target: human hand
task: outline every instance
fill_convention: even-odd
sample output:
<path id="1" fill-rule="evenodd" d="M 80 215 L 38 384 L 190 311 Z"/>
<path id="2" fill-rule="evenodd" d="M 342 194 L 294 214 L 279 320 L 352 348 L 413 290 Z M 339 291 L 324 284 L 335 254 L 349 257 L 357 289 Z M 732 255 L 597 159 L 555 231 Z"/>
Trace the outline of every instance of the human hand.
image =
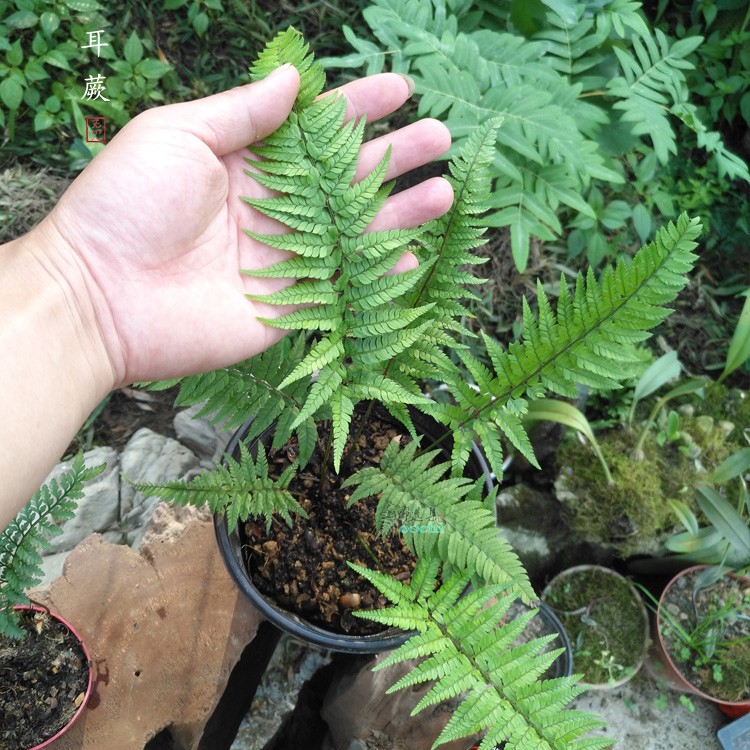
<path id="1" fill-rule="evenodd" d="M 132 120 L 77 178 L 39 229 L 51 240 L 43 243 L 49 255 L 45 260 L 75 299 L 88 295 L 113 377 L 112 387 L 135 381 L 162 379 L 215 369 L 255 355 L 279 339 L 284 333 L 258 322 L 257 316 L 279 316 L 280 308 L 249 301 L 244 294 L 263 294 L 278 288 L 279 280 L 248 278 L 238 270 L 263 268 L 285 256 L 245 235 L 244 227 L 264 234 L 286 230 L 240 200 L 240 196 L 265 197 L 270 193 L 246 174 L 247 146 L 276 130 L 290 112 L 299 86 L 297 70 L 284 66 L 262 81 L 197 101 L 151 109 Z M 445 153 L 451 140 L 446 128 L 435 120 L 424 120 L 363 145 L 356 179 L 368 174 L 391 144 L 392 154 L 386 179 L 392 179 Z M 452 200 L 452 189 L 443 178 L 435 178 L 389 198 L 369 229 L 376 230 L 415 226 L 445 213 Z M 387 115 L 403 104 L 410 94 L 407 81 L 394 74 L 383 74 L 349 83 L 339 90 L 348 99 L 348 116 L 366 115 L 369 122 Z"/>

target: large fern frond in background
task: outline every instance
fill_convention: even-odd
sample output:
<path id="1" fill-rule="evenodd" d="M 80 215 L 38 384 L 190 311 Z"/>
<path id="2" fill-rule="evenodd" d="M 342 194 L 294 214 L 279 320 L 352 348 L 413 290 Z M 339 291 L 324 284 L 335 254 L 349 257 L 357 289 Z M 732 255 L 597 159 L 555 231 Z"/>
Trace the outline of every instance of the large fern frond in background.
<path id="1" fill-rule="evenodd" d="M 480 389 L 476 390 L 459 381 L 454 384 L 455 407 L 447 407 L 448 423 L 457 433 L 454 454 L 455 469 L 460 472 L 467 458 L 473 436 L 481 440 L 494 471 L 501 476 L 502 454 L 497 434 L 498 427 L 522 453 L 535 463 L 521 420 L 526 410 L 526 399 L 539 397 L 548 391 L 575 398 L 578 383 L 601 389 L 615 387 L 630 374 L 630 343 L 644 340 L 652 329 L 670 313 L 665 305 L 673 300 L 686 283 L 686 275 L 696 258 L 693 252 L 701 230 L 700 221 L 683 216 L 659 231 L 653 243 L 642 248 L 628 264 L 622 259 L 615 268 L 607 267 L 598 281 L 591 270 L 585 278 L 579 274 L 572 295 L 562 279 L 556 312 L 552 308 L 541 285 L 537 286 L 538 318 L 533 315 L 528 304 L 523 305 L 523 341 L 511 344 L 507 351 L 485 334 L 484 341 L 494 369 L 494 374 L 467 353 L 462 354 L 463 360 Z"/>
<path id="2" fill-rule="evenodd" d="M 589 731 L 602 725 L 594 714 L 565 708 L 584 689 L 571 677 L 543 680 L 543 675 L 559 654 L 560 650 L 546 650 L 552 636 L 546 636 L 520 644 L 514 643 L 534 614 L 533 610 L 507 623 L 504 618 L 515 597 L 506 593 L 502 585 L 489 585 L 464 594 L 470 575 L 461 572 L 447 577 L 439 588 L 434 588 L 437 569 L 432 559 L 420 560 L 408 586 L 380 573 L 352 564 L 352 568 L 378 588 L 395 606 L 375 611 L 357 612 L 357 616 L 384 624 L 418 632 L 377 666 L 376 671 L 410 659 L 423 659 L 418 665 L 390 688 L 388 692 L 430 682 L 434 683 L 412 711 L 412 716 L 443 700 L 461 696 L 460 703 L 432 747 L 481 732 L 486 732 L 479 750 L 492 750 L 505 741 L 507 750 L 592 750 L 611 746 L 612 740 L 600 737 L 582 737 Z"/>
<path id="3" fill-rule="evenodd" d="M 526 267 L 533 237 L 549 242 L 561 237 L 565 221 L 599 216 L 588 191 L 598 181 L 612 187 L 623 183 L 622 168 L 610 155 L 621 151 L 623 141 L 651 143 L 663 164 L 674 146 L 678 118 L 696 133 L 697 144 L 713 156 L 720 173 L 750 181 L 747 165 L 727 149 L 718 133 L 706 130 L 688 97 L 683 71 L 693 66 L 686 58 L 702 40 L 698 36 L 672 41 L 659 32 L 652 34 L 642 17 L 639 3 L 632 0 L 603 0 L 597 4 L 553 3 L 538 4 L 542 28 L 509 33 L 510 25 L 482 24 L 478 10 L 489 4 L 440 0 L 374 0 L 363 14 L 379 46 L 346 31 L 357 52 L 340 60 L 326 59 L 326 66 L 355 67 L 365 65 L 375 73 L 373 46 L 383 54 L 377 58 L 397 72 L 408 73 L 415 79 L 420 115 L 438 116 L 446 122 L 457 146 L 481 123 L 498 116 L 503 119 L 491 174 L 494 186 L 488 225 L 509 228 L 514 261 L 521 272 Z"/>
<path id="4" fill-rule="evenodd" d="M 81 498 L 84 484 L 104 470 L 104 465 L 93 468 L 85 468 L 83 454 L 78 454 L 69 469 L 57 480 L 53 479 L 38 491 L 0 535 L 0 633 L 11 638 L 22 638 L 25 633 L 19 626 L 12 608 L 16 605 L 24 605 L 30 603 L 24 592 L 42 580 L 40 550 L 50 547 L 46 538 L 63 533 L 59 524 L 72 517 L 77 506 L 76 501 Z"/>
<path id="5" fill-rule="evenodd" d="M 651 139 L 658 159 L 664 164 L 671 154 L 676 154 L 675 134 L 665 115 L 673 104 L 681 104 L 687 100 L 687 88 L 683 71 L 694 67 L 685 58 L 702 43 L 702 37 L 692 37 L 672 42 L 657 28 L 654 36 L 644 35 L 633 40 L 633 54 L 614 46 L 614 51 L 620 63 L 622 75 L 612 79 L 607 85 L 608 92 L 617 99 L 613 106 L 624 112 L 623 119 L 632 124 L 632 132 L 638 135 L 648 135 Z"/>

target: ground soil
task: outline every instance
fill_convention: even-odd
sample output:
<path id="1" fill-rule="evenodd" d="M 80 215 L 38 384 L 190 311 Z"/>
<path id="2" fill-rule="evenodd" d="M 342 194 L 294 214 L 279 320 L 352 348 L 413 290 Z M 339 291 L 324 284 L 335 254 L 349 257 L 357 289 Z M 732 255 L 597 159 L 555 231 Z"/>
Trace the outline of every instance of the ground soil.
<path id="1" fill-rule="evenodd" d="M 83 701 L 87 687 L 89 667 L 85 654 L 79 642 L 66 626 L 45 613 L 31 612 L 23 616 L 21 626 L 29 634 L 20 642 L 0 637 L 0 742 L 0 750 L 20 750 L 34 746 L 53 736 L 69 722 Z"/>
<path id="2" fill-rule="evenodd" d="M 176 412 L 173 403 L 178 391 L 177 387 L 168 390 L 151 392 L 125 387 L 112 392 L 103 404 L 100 412 L 89 427 L 81 429 L 66 451 L 65 455 L 72 455 L 83 449 L 99 446 L 109 446 L 119 451 L 124 447 L 135 432 L 144 427 L 167 437 L 175 437 L 173 422 Z"/>
<path id="3" fill-rule="evenodd" d="M 290 489 L 308 514 L 307 520 L 298 515 L 292 528 L 281 522 L 273 523 L 269 535 L 255 523 L 245 523 L 245 547 L 248 569 L 255 584 L 263 593 L 274 598 L 281 606 L 292 610 L 324 629 L 351 634 L 368 634 L 383 630 L 383 626 L 353 617 L 353 610 L 385 607 L 388 603 L 370 584 L 348 567 L 347 561 L 382 571 L 401 581 L 409 581 L 416 561 L 397 530 L 381 538 L 375 531 L 375 497 L 359 502 L 350 508 L 345 507 L 352 490 L 340 488 L 340 478 L 329 472 L 330 484 L 324 493 L 320 491 L 320 459 L 316 454 L 306 469 L 291 482 Z M 387 415 L 373 413 L 352 456 L 352 471 L 377 465 L 385 448 L 392 439 L 404 435 L 405 430 L 393 426 Z M 279 473 L 289 464 L 287 448 L 270 453 L 269 461 Z M 328 429 L 324 424 L 320 429 L 320 441 L 325 444 Z"/>
<path id="4" fill-rule="evenodd" d="M 726 576 L 713 583 L 703 584 L 700 580 L 701 570 L 687 572 L 665 591 L 660 607 L 659 629 L 667 652 L 678 667 L 680 672 L 690 683 L 703 692 L 721 701 L 734 702 L 750 700 L 750 579 L 742 579 Z M 701 645 L 701 650 L 686 647 L 685 640 L 677 636 L 678 627 L 691 635 L 692 641 Z"/>

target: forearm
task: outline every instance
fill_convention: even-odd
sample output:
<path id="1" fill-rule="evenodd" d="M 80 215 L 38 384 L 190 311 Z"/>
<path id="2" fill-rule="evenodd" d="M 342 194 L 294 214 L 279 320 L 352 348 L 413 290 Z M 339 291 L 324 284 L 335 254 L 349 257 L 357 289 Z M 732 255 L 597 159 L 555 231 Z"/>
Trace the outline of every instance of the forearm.
<path id="1" fill-rule="evenodd" d="M 0 531 L 38 488 L 92 410 L 113 386 L 114 378 L 96 324 L 94 313 L 83 284 L 76 288 L 75 269 L 52 247 L 59 239 L 43 225 L 27 235 L 0 248 L 0 391 L 3 401 L 3 423 L 0 432 Z"/>

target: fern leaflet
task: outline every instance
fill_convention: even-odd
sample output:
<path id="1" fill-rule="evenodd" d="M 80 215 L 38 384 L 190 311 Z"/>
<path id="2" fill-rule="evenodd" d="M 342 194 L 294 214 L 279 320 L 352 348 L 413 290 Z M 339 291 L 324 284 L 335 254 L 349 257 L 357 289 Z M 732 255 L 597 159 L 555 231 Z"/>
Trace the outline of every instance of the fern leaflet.
<path id="1" fill-rule="evenodd" d="M 72 462 L 71 468 L 60 476 L 58 480 L 53 479 L 39 490 L 0 535 L 0 633 L 14 639 L 24 638 L 25 633 L 19 626 L 13 610 L 13 606 L 29 604 L 24 591 L 42 580 L 40 550 L 48 546 L 45 538 L 63 533 L 58 525 L 72 517 L 77 505 L 75 501 L 82 497 L 84 484 L 104 471 L 104 465 L 92 468 L 85 468 L 83 454 L 79 453 Z"/>

